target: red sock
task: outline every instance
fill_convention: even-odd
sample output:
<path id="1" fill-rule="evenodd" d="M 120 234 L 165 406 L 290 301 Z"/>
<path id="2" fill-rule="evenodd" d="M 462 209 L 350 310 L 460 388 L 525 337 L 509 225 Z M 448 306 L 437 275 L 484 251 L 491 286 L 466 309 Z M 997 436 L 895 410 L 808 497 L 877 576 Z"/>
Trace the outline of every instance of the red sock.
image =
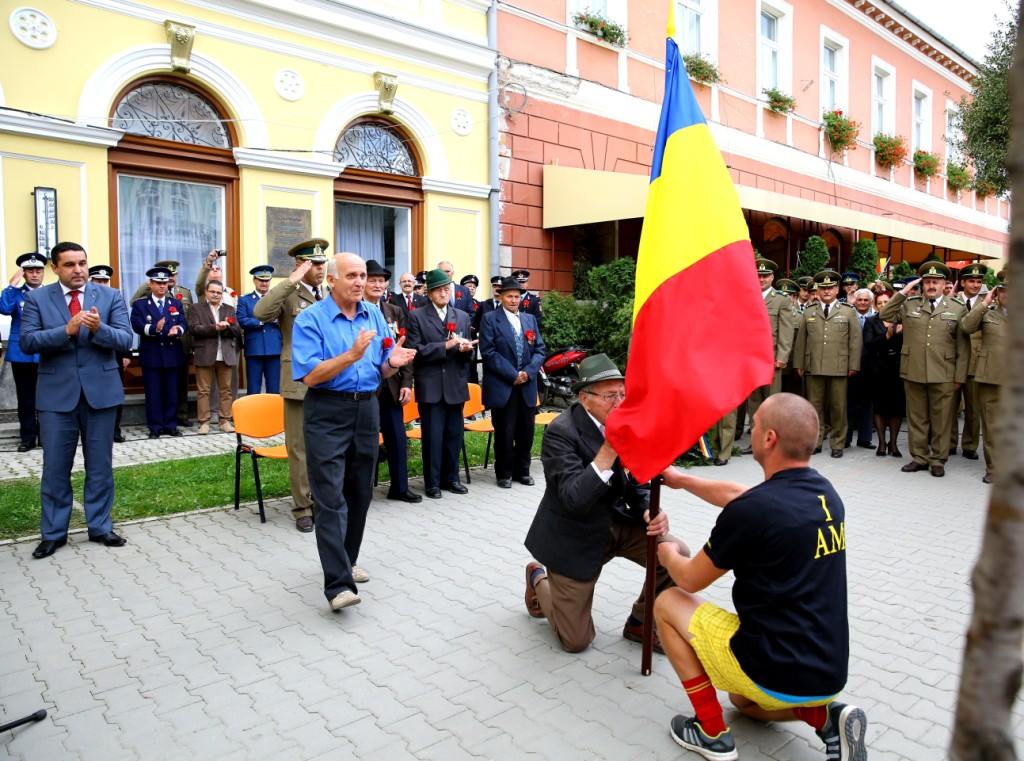
<path id="1" fill-rule="evenodd" d="M 800 720 L 808 724 L 817 731 L 821 731 L 825 725 L 828 717 L 827 706 L 817 706 L 815 707 L 797 707 L 793 709 L 794 715 Z"/>
<path id="2" fill-rule="evenodd" d="M 693 706 L 698 721 L 705 734 L 714 737 L 726 730 L 726 726 L 723 719 L 722 709 L 715 689 L 706 673 L 702 673 L 698 676 L 687 680 L 683 680 L 682 684 Z"/>

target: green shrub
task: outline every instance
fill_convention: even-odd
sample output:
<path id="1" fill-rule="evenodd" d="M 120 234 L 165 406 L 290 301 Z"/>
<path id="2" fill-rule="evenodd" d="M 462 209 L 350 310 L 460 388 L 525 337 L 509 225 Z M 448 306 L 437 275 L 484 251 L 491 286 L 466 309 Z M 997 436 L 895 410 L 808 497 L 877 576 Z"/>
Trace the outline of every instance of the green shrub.
<path id="1" fill-rule="evenodd" d="M 855 243 L 846 269 L 857 273 L 862 284 L 873 281 L 877 270 L 878 250 L 876 242 L 871 239 L 862 239 Z"/>
<path id="2" fill-rule="evenodd" d="M 891 278 L 894 280 L 902 278 L 915 276 L 916 272 L 914 267 L 911 264 L 904 260 L 895 265 L 891 270 Z"/>
<path id="3" fill-rule="evenodd" d="M 545 294 L 543 301 L 543 338 L 550 354 L 556 349 L 574 345 L 588 345 L 590 338 L 589 334 L 592 308 L 589 304 L 579 302 L 572 296 L 552 291 Z"/>
<path id="4" fill-rule="evenodd" d="M 804 250 L 799 255 L 799 264 L 790 275 L 793 279 L 805 276 L 814 276 L 829 265 L 829 254 L 825 240 L 820 236 L 815 235 L 809 237 L 805 244 Z"/>

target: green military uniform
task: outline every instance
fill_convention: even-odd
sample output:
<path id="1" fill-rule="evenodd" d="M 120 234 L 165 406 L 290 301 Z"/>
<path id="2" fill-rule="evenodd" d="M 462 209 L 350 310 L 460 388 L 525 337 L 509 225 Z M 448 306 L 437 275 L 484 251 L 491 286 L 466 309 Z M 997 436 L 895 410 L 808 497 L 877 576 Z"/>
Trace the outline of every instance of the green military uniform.
<path id="1" fill-rule="evenodd" d="M 959 323 L 965 312 L 964 305 L 952 298 L 941 295 L 932 302 L 925 296 L 908 297 L 897 292 L 878 315 L 884 322 L 903 323 L 903 343 L 900 372 L 905 384 L 910 455 L 918 466 L 942 467 L 948 458 L 954 386 L 966 382 L 971 343 Z M 918 271 L 922 277 L 948 277 L 949 269 L 940 262 L 926 262 Z M 943 475 L 941 470 L 934 475 Z"/>
<path id="2" fill-rule="evenodd" d="M 797 334 L 802 317 L 796 297 L 800 290 L 800 285 L 795 281 L 788 279 L 781 279 L 776 282 L 777 288 L 790 299 L 794 314 L 791 336 L 791 345 L 795 346 Z M 803 378 L 799 376 L 794 367 L 794 352 L 791 351 L 786 367 L 782 370 L 782 381 L 781 388 L 783 392 L 793 393 L 801 396 L 805 395 Z"/>
<path id="3" fill-rule="evenodd" d="M 826 425 L 830 428 L 830 445 L 834 456 L 841 456 L 845 443 L 847 427 L 847 379 L 851 373 L 860 371 L 862 335 L 856 313 L 852 306 L 836 301 L 826 305 L 818 301 L 807 307 L 801 320 L 794 350 L 794 367 L 804 371 L 808 398 L 818 413 L 820 422 L 817 449 L 821 449 Z M 839 283 L 839 274 L 832 270 L 825 270 L 814 277 L 818 287 L 832 287 Z"/>
<path id="4" fill-rule="evenodd" d="M 292 373 L 291 350 L 292 330 L 295 318 L 318 299 L 303 282 L 293 283 L 286 279 L 267 292 L 254 307 L 253 316 L 263 322 L 278 321 L 282 336 L 280 389 L 284 401 L 285 435 L 288 452 L 290 483 L 293 502 L 292 514 L 296 520 L 312 515 L 312 502 L 307 471 L 303 427 L 303 403 L 307 388 L 304 383 L 293 380 Z M 330 245 L 325 239 L 316 239 L 296 245 L 288 253 L 297 259 L 321 263 L 327 261 L 324 252 Z"/>
<path id="5" fill-rule="evenodd" d="M 983 299 L 979 298 L 971 310 L 962 318 L 961 328 L 972 337 L 972 349 L 975 336 L 979 337 L 977 355 L 971 354 L 974 364 L 974 375 L 986 466 L 985 482 L 990 482 L 997 463 L 996 438 L 996 427 L 999 421 L 998 406 L 1001 386 L 1005 377 L 1006 348 L 1008 344 L 1009 324 L 1006 309 L 993 302 L 990 306 L 986 306 Z"/>
<path id="6" fill-rule="evenodd" d="M 756 388 L 748 399 L 748 414 L 751 420 L 762 402 L 771 395 L 780 392 L 782 388 L 782 371 L 789 361 L 794 340 L 794 330 L 797 326 L 799 314 L 795 309 L 789 296 L 770 287 L 761 293 L 771 327 L 775 362 L 776 366 L 771 384 Z M 759 257 L 756 262 L 758 276 L 774 275 L 777 266 L 773 261 Z"/>
<path id="7" fill-rule="evenodd" d="M 968 366 L 968 375 L 966 383 L 959 389 L 954 392 L 953 411 L 951 423 L 951 439 L 950 448 L 953 453 L 959 445 L 967 459 L 976 459 L 979 440 L 980 416 L 978 409 L 977 387 L 974 378 L 981 338 L 980 331 L 970 334 L 971 354 Z M 960 273 L 960 281 L 969 278 L 984 278 L 989 268 L 982 264 L 975 263 L 963 268 Z M 984 296 L 980 293 L 972 299 L 968 299 L 965 293 L 961 293 L 957 298 L 964 306 L 968 314 L 977 302 L 984 302 Z M 964 424 L 962 441 L 959 434 L 959 410 L 962 402 L 964 412 Z"/>
<path id="8" fill-rule="evenodd" d="M 715 465 L 725 465 L 731 457 L 736 435 L 738 416 L 738 409 L 734 409 L 723 417 L 709 432 L 709 436 Z"/>

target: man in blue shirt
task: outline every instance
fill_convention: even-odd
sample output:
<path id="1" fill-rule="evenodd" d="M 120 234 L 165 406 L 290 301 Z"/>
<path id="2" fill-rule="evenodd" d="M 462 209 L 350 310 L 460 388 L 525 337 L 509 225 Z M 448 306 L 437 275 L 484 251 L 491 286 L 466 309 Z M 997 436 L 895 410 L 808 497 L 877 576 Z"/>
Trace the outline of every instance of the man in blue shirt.
<path id="1" fill-rule="evenodd" d="M 264 385 L 266 393 L 277 394 L 280 389 L 280 363 L 282 348 L 282 336 L 280 328 L 276 320 L 264 322 L 256 318 L 253 313 L 256 305 L 269 290 L 274 271 L 273 265 L 266 264 L 256 266 L 250 270 L 255 290 L 239 298 L 236 313 L 238 322 L 244 331 L 244 350 L 246 366 L 246 394 L 259 393 Z"/>
<path id="2" fill-rule="evenodd" d="M 379 308 L 363 300 L 367 277 L 365 261 L 353 253 L 338 253 L 330 263 L 328 273 L 331 295 L 307 308 L 295 320 L 292 331 L 292 374 L 295 381 L 304 383 L 308 389 L 303 402 L 303 420 L 308 474 L 314 507 L 315 533 L 325 581 L 325 594 L 333 611 L 360 603 L 355 583 L 368 581 L 370 576 L 356 565 L 372 493 L 372 484 L 378 451 L 379 415 L 377 392 L 381 382 L 412 361 L 416 352 L 404 347 L 404 335 L 395 342 Z"/>
<path id="3" fill-rule="evenodd" d="M 36 408 L 36 391 L 39 356 L 23 351 L 20 346 L 21 318 L 26 294 L 42 286 L 47 256 L 30 251 L 18 257 L 16 263 L 18 267 L 11 279 L 9 286 L 0 291 L 0 314 L 11 316 L 11 321 L 6 358 L 11 367 L 16 389 L 19 423 L 20 441 L 17 452 L 27 452 L 36 446 L 39 433 Z M 18 284 L 23 277 L 24 284 Z"/>

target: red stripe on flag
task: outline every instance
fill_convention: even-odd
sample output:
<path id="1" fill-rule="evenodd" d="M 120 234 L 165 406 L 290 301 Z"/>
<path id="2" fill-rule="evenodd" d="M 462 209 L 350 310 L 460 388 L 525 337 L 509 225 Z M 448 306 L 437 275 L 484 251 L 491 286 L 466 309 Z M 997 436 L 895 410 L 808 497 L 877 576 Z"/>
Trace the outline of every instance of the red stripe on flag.
<path id="1" fill-rule="evenodd" d="M 727 245 L 669 278 L 650 296 L 637 315 L 632 335 L 626 384 L 627 400 L 608 417 L 607 437 L 623 463 L 641 483 L 651 479 L 692 446 L 702 434 L 745 399 L 756 388 L 771 382 L 775 368 L 770 326 L 757 279 L 751 276 L 753 257 L 751 242 L 744 240 Z"/>

